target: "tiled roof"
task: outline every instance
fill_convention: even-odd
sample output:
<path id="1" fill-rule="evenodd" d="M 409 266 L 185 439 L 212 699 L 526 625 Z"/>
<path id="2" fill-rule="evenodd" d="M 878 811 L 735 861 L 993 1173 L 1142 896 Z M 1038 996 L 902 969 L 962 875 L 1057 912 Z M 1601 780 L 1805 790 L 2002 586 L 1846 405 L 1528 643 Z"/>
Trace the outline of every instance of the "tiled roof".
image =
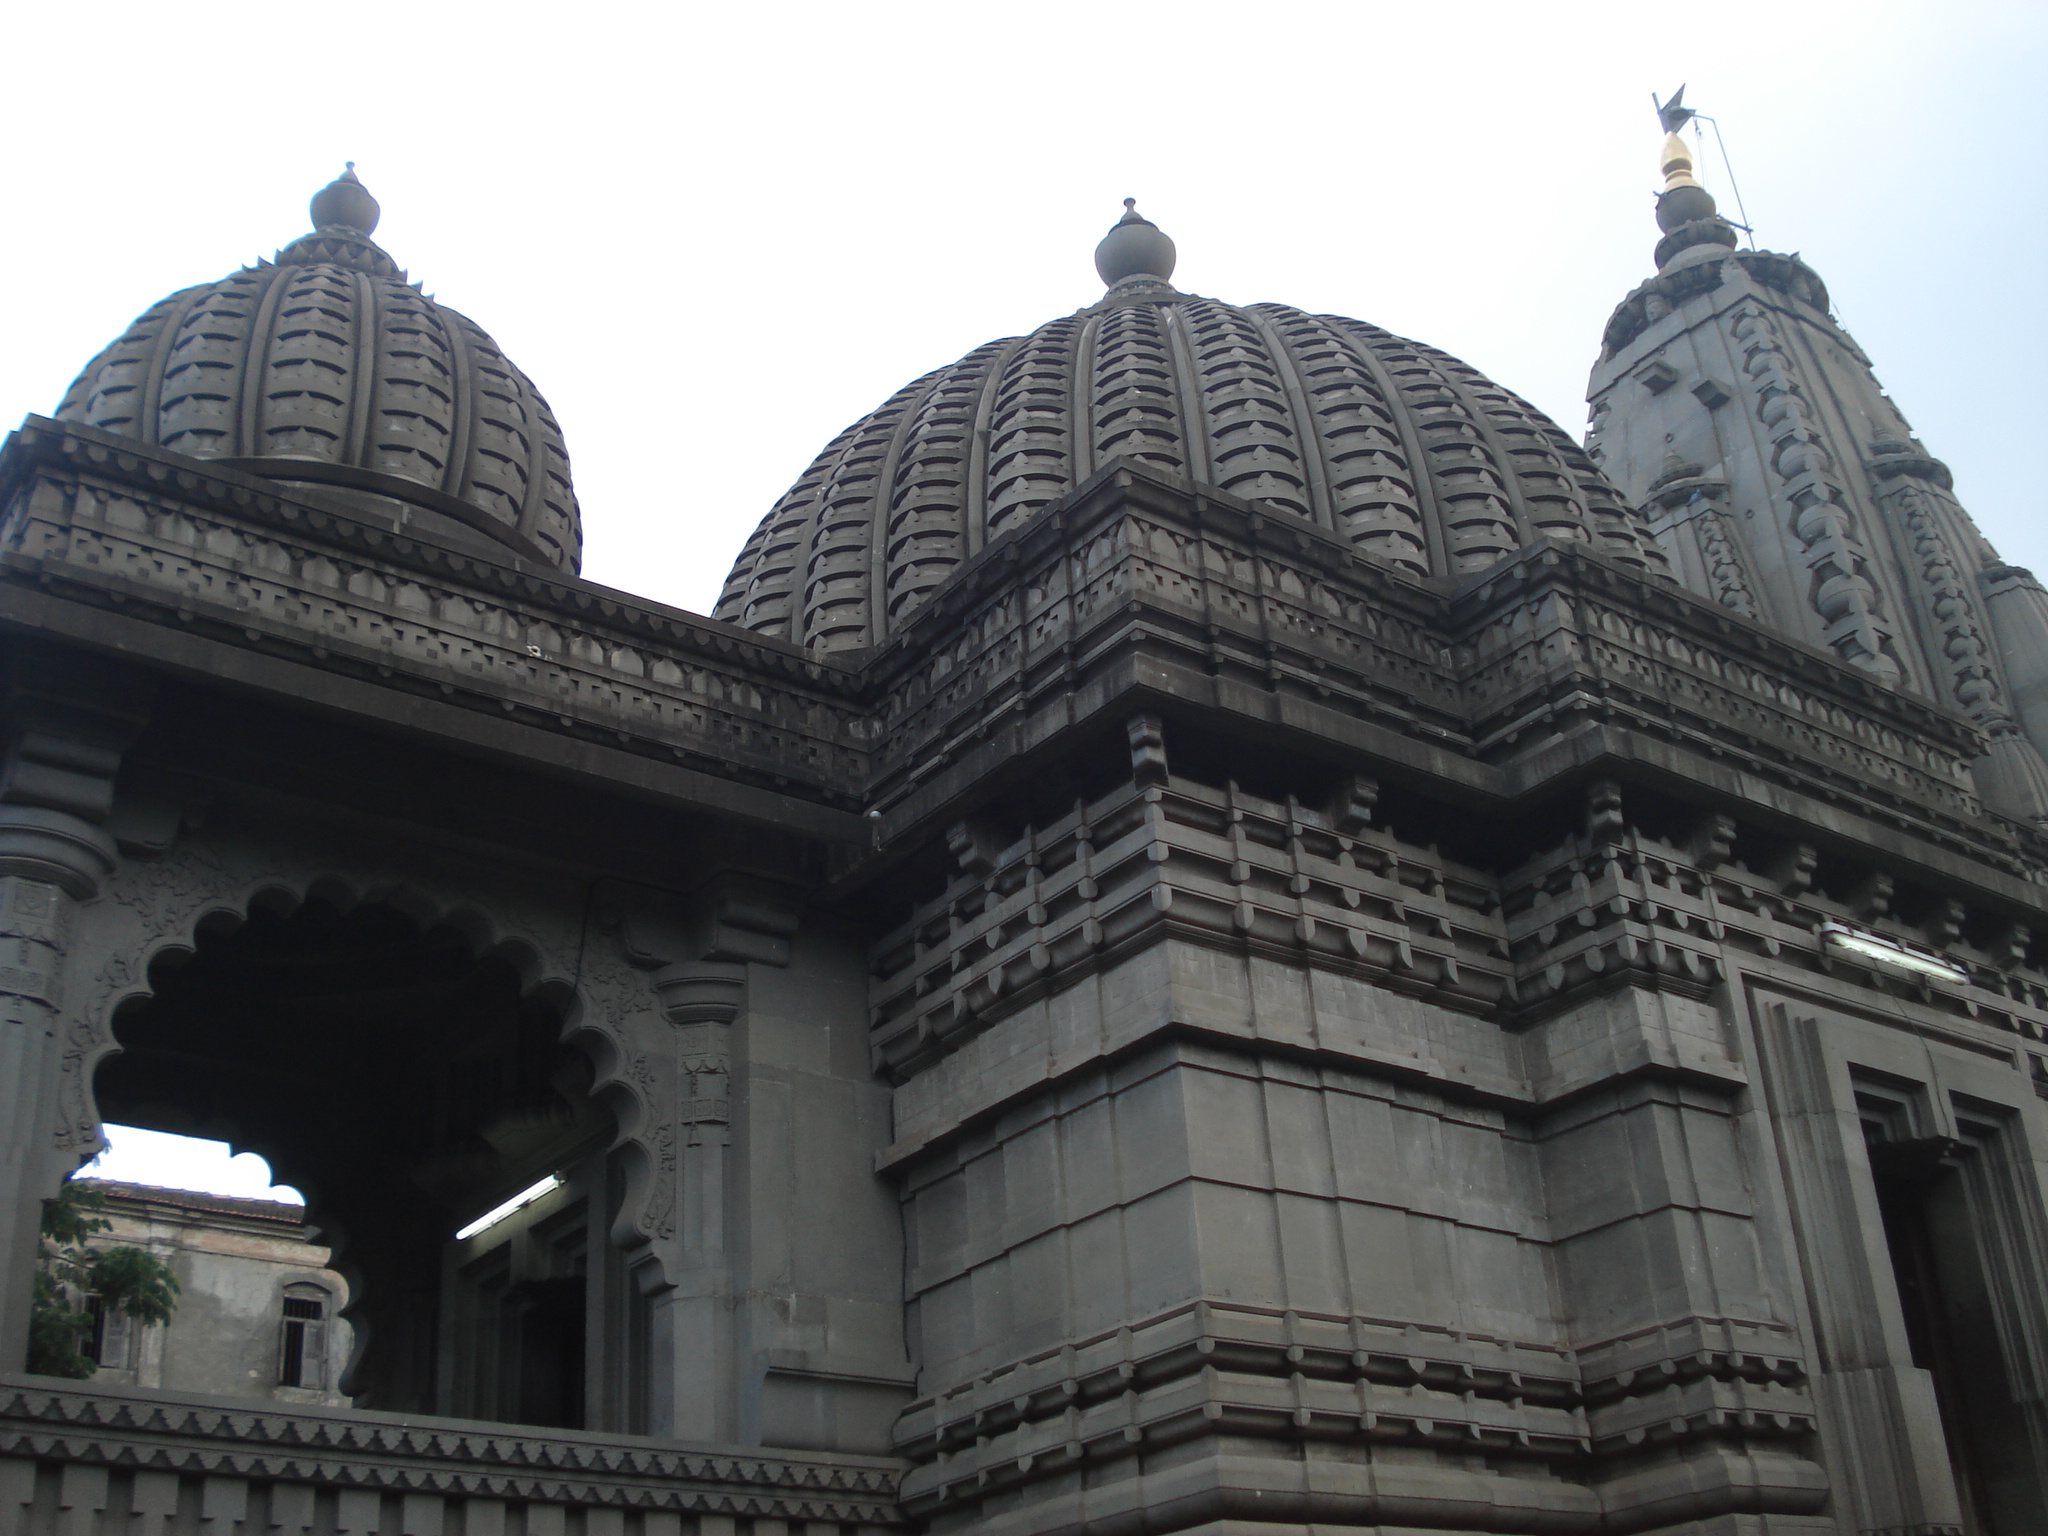
<path id="1" fill-rule="evenodd" d="M 225 1196 L 202 1192 L 157 1187 L 110 1180 L 82 1179 L 80 1183 L 101 1190 L 112 1203 L 144 1203 L 170 1206 L 183 1210 L 233 1216 L 282 1224 L 301 1230 L 305 1224 L 304 1206 L 269 1200 Z"/>

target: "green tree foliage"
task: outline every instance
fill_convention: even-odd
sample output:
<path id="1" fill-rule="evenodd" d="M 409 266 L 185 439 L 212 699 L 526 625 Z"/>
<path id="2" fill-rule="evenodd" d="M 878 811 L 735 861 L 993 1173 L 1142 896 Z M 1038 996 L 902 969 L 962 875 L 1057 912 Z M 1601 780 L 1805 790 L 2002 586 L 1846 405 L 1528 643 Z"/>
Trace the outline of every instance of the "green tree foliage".
<path id="1" fill-rule="evenodd" d="M 171 1318 L 181 1287 L 164 1261 L 134 1246 L 90 1248 L 87 1239 L 112 1227 L 98 1212 L 105 1206 L 101 1191 L 68 1181 L 55 1199 L 44 1202 L 30 1334 L 28 1369 L 36 1373 L 74 1378 L 89 1378 L 97 1367 L 87 1351 L 93 1327 L 92 1316 L 77 1303 L 84 1294 L 98 1295 L 104 1307 L 120 1307 L 138 1324 L 164 1324 Z"/>

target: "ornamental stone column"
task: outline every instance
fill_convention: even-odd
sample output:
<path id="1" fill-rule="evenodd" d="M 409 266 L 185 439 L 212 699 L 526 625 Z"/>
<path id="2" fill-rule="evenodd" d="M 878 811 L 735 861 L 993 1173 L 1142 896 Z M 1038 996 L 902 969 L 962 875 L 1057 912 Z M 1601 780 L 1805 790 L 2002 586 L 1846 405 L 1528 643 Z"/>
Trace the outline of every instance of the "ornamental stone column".
<path id="1" fill-rule="evenodd" d="M 104 825 L 113 808 L 115 778 L 123 751 L 141 723 L 137 680 L 82 658 L 41 646 L 16 644 L 5 653 L 6 745 L 0 765 L 0 1369 L 20 1369 L 25 1362 L 42 1204 L 77 1166 L 79 1150 L 59 1144 L 58 1081 L 66 1055 L 84 1052 L 92 1022 L 75 1015 L 84 991 L 80 909 L 98 898 L 119 861 L 116 846 Z"/>
<path id="2" fill-rule="evenodd" d="M 707 855 L 701 883 L 680 898 L 620 885 L 600 898 L 619 913 L 624 952 L 661 998 L 660 1026 L 636 1035 L 625 1075 L 645 1105 L 633 1134 L 651 1163 L 647 1194 L 620 1234 L 640 1306 L 648 1434 L 788 1448 L 887 1453 L 893 1420 L 911 1394 L 913 1374 L 905 1353 L 899 1202 L 873 1168 L 890 1135 L 888 1087 L 876 1080 L 868 1043 L 868 970 L 861 932 L 822 917 L 800 920 L 803 888 L 774 864 L 775 849 L 737 846 Z"/>
<path id="3" fill-rule="evenodd" d="M 728 1191 L 727 1159 L 731 1136 L 731 1033 L 746 997 L 746 965 L 727 961 L 704 960 L 665 966 L 651 978 L 673 1031 L 676 1105 L 675 1144 L 666 1150 L 675 1160 L 676 1239 L 671 1277 L 652 1262 L 631 1266 L 647 1307 L 650 1378 L 669 1388 L 650 1401 L 648 1432 L 688 1439 L 731 1438 L 733 1285 L 726 1235 Z"/>
<path id="4" fill-rule="evenodd" d="M 649 1163 L 645 1192 L 618 1235 L 638 1310 L 633 1347 L 643 1356 L 628 1369 L 639 1378 L 643 1432 L 660 1437 L 711 1441 L 740 1439 L 741 1370 L 736 1313 L 746 1293 L 744 1238 L 735 1238 L 733 1172 L 734 1032 L 747 1007 L 750 965 L 786 966 L 795 919 L 784 894 L 770 883 L 726 873 L 709 877 L 692 896 L 681 901 L 624 886 L 607 890 L 626 956 L 644 970 L 662 1006 L 657 1034 L 639 1033 L 627 1048 L 636 1060 L 626 1069 L 646 1107 L 636 1137 Z"/>

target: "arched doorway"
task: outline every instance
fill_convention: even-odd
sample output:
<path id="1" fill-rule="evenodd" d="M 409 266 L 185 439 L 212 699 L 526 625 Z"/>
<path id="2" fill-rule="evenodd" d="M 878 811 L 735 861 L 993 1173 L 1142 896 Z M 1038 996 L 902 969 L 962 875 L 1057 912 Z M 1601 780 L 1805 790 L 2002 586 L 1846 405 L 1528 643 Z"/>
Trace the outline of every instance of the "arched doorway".
<path id="1" fill-rule="evenodd" d="M 150 992 L 117 1010 L 113 1029 L 121 1051 L 101 1063 L 94 1085 L 103 1118 L 148 1128 L 218 1137 L 263 1153 L 280 1178 L 305 1191 L 310 1215 L 349 1281 L 357 1353 L 340 1385 L 362 1407 L 572 1427 L 609 1427 L 614 1389 L 616 1256 L 604 1238 L 621 1189 L 612 1116 L 591 1097 L 592 1068 L 562 1037 L 574 997 L 566 985 L 539 983 L 531 956 L 446 917 L 422 921 L 390 903 L 352 904 L 344 893 L 299 899 L 275 891 L 240 915 L 217 914 L 202 923 L 190 946 L 161 953 L 149 967 Z M 480 1216 L 550 1179 L 543 1193 L 464 1238 Z"/>

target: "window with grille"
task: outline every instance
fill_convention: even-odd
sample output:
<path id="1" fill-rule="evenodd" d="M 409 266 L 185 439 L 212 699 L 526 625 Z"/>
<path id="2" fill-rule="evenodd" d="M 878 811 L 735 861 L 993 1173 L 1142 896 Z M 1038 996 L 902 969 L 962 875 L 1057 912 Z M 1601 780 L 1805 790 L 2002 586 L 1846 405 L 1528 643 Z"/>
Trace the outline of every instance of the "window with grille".
<path id="1" fill-rule="evenodd" d="M 319 1287 L 301 1284 L 287 1287 L 283 1298 L 279 1382 L 284 1386 L 319 1389 L 325 1387 L 326 1357 L 325 1338 L 327 1293 Z"/>

